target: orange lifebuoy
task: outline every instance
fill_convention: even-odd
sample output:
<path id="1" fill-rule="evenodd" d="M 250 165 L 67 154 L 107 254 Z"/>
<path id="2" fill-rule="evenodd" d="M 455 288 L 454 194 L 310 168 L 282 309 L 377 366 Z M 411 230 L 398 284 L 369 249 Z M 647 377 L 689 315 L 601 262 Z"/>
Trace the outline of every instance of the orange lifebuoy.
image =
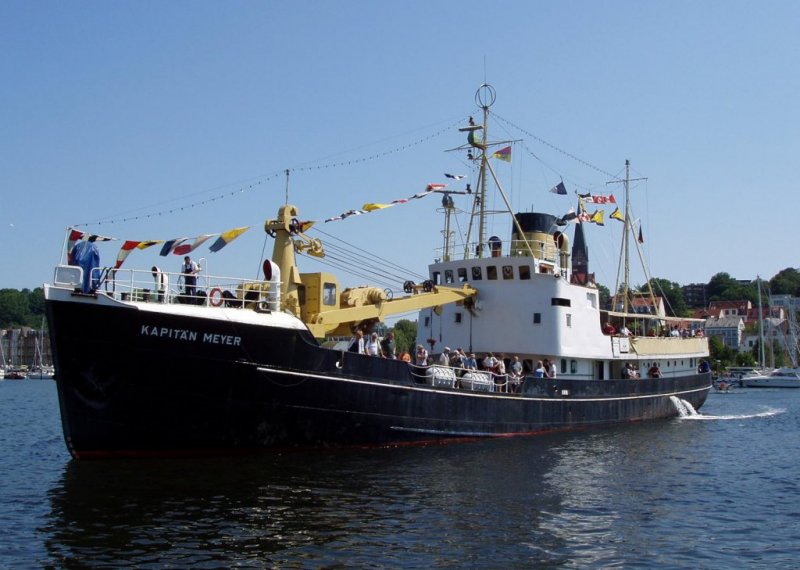
<path id="1" fill-rule="evenodd" d="M 210 291 L 208 296 L 210 304 L 215 307 L 219 307 L 223 302 L 223 296 L 221 288 L 217 287 L 213 287 Z"/>

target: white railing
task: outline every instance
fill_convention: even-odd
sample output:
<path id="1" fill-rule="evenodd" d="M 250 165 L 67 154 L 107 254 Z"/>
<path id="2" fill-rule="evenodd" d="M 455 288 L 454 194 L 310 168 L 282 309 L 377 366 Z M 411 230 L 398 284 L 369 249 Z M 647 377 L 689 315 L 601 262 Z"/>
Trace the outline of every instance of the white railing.
<path id="1" fill-rule="evenodd" d="M 256 308 L 279 310 L 280 304 L 280 274 L 274 266 L 272 280 L 262 281 L 205 274 L 201 274 L 196 277 L 196 286 L 187 288 L 184 275 L 180 273 L 131 269 L 96 268 L 92 270 L 92 282 L 98 284 L 95 293 L 128 302 L 159 303 L 177 303 L 215 307 Z M 54 286 L 80 290 L 83 272 L 81 267 L 60 265 L 55 268 Z"/>

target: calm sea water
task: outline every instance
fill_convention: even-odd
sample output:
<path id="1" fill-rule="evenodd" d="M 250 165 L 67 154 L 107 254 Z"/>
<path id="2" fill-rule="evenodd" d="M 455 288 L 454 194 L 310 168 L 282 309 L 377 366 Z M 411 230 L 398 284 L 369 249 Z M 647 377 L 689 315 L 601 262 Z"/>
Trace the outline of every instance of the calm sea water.
<path id="1" fill-rule="evenodd" d="M 800 568 L 800 391 L 769 389 L 711 395 L 699 418 L 640 424 L 533 438 L 516 438 L 426 447 L 264 455 L 232 458 L 77 462 L 69 458 L 62 439 L 55 385 L 52 381 L 0 381 L 0 567 L 81 567 L 438 568 Z"/>

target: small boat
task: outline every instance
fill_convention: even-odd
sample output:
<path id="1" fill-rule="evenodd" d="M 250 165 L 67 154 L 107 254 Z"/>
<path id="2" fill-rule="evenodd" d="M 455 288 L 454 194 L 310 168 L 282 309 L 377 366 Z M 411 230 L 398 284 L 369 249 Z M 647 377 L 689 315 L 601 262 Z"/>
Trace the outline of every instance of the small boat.
<path id="1" fill-rule="evenodd" d="M 285 202 L 264 228 L 274 242 L 272 257 L 263 262 L 263 279 L 242 279 L 204 274 L 196 294 L 168 292 L 154 300 L 151 270 L 121 269 L 105 274 L 94 268 L 89 281 L 79 265 L 57 265 L 53 282 L 44 285 L 47 313 L 65 441 L 74 458 L 215 453 L 322 446 L 389 445 L 510 436 L 676 417 L 688 407 L 700 409 L 711 389 L 711 373 L 697 368 L 709 355 L 707 338 L 655 335 L 680 319 L 633 311 L 626 296 L 611 308 L 602 307 L 599 289 L 587 277 L 585 256 L 571 256 L 564 219 L 542 212 L 508 212 L 510 239 L 504 244 L 497 236 L 486 237 L 488 181 L 496 179 L 490 161 L 493 143 L 486 136 L 495 90 L 484 84 L 477 95 L 484 121 L 458 129 L 469 134 L 463 152 L 476 166 L 477 189 L 451 192 L 430 184 L 425 192 L 443 195 L 447 242 L 454 195 L 470 199 L 477 230 L 460 256 L 446 242 L 444 255 L 430 265 L 424 282 L 404 281 L 401 295 L 373 286 L 342 288 L 334 275 L 324 272 L 300 273 L 295 254 L 325 257 L 322 241 L 306 234 L 311 223 L 299 221 L 300 208 Z M 370 332 L 386 317 L 418 310 L 417 343 L 428 345 L 432 357 L 449 352 L 445 343 L 472 353 L 498 355 L 490 368 L 470 371 L 443 360 L 432 366 L 349 351 L 359 343 L 325 341 Z M 626 198 L 624 240 L 635 235 Z M 653 366 L 662 370 L 656 379 L 644 375 Z M 512 369 L 512 355 L 519 357 L 522 366 Z M 546 358 L 553 362 L 546 371 L 538 363 Z M 180 275 L 169 275 L 169 283 L 178 283 Z"/>
<path id="2" fill-rule="evenodd" d="M 792 367 L 782 367 L 768 373 L 762 373 L 756 372 L 742 376 L 742 382 L 745 387 L 756 388 L 800 388 L 800 368 Z"/>
<path id="3" fill-rule="evenodd" d="M 27 378 L 27 371 L 23 369 L 19 368 L 11 368 L 6 370 L 5 375 L 5 380 L 23 380 Z"/>

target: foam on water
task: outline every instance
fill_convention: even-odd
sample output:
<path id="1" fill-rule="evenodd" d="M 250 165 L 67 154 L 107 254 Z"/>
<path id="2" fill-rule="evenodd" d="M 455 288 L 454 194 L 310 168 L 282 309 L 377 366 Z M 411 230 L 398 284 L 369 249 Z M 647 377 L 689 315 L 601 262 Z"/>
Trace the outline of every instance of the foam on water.
<path id="1" fill-rule="evenodd" d="M 698 413 L 691 403 L 675 396 L 670 396 L 670 399 L 675 406 L 679 414 L 679 419 L 696 420 L 736 420 L 758 418 L 769 417 L 784 413 L 786 409 L 769 408 L 762 412 L 750 414 L 720 415 L 706 415 Z"/>
<path id="2" fill-rule="evenodd" d="M 698 414 L 694 416 L 681 417 L 681 419 L 698 420 L 736 420 L 771 417 L 787 412 L 785 409 L 769 408 L 763 412 L 748 414 L 722 415 L 712 415 Z"/>

